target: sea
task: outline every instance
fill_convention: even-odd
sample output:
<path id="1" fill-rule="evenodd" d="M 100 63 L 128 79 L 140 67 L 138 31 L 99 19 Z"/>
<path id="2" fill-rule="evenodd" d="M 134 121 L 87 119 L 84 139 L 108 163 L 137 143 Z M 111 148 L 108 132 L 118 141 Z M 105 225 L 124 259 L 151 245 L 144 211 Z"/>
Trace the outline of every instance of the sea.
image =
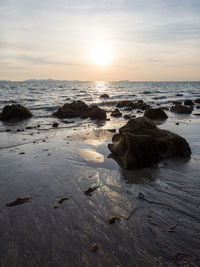
<path id="1" fill-rule="evenodd" d="M 21 82 L 0 81 L 0 112 L 4 106 L 18 103 L 30 109 L 34 116 L 30 123 L 38 124 L 36 123 L 46 124 L 50 123 L 54 120 L 52 113 L 65 103 L 69 103 L 76 100 L 81 100 L 90 105 L 96 104 L 103 108 L 109 112 L 115 107 L 118 101 L 123 100 L 129 100 L 136 101 L 141 99 L 152 106 L 169 106 L 172 101 L 183 101 L 186 99 L 191 99 L 193 100 L 200 97 L 200 82 L 136 82 L 128 81 L 106 82 L 58 81 L 60 80 L 29 80 Z M 7 129 L 7 125 L 0 123 L 0 131 L 3 131 Z M 105 93 L 109 94 L 109 99 L 101 99 L 100 96 Z M 81 121 L 76 125 L 80 125 Z"/>

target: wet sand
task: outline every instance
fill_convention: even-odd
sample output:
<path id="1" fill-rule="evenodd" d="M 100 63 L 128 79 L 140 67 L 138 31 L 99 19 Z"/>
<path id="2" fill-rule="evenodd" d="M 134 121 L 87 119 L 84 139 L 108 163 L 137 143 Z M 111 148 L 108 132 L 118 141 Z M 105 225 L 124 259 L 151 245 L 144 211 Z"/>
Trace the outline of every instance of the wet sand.
<path id="1" fill-rule="evenodd" d="M 129 171 L 120 169 L 116 162 L 108 158 L 109 153 L 107 146 L 114 134 L 107 131 L 108 125 L 101 127 L 95 126 L 89 129 L 57 129 L 43 130 L 42 124 L 40 129 L 28 130 L 24 132 L 1 132 L 0 167 L 1 178 L 0 183 L 0 266 L 4 267 L 9 266 L 43 266 L 71 266 L 143 266 L 200 266 L 200 177 L 200 137 L 199 124 L 198 119 L 180 121 L 180 125 L 175 125 L 175 120 L 170 120 L 160 126 L 182 135 L 190 144 L 193 153 L 189 160 L 173 159 L 164 160 L 151 168 Z M 24 204 L 13 207 L 7 207 L 6 203 L 13 201 L 18 197 L 26 197 L 31 195 L 31 200 Z M 89 195 L 85 195 L 84 190 L 95 185 L 100 186 Z M 120 218 L 111 225 L 107 220 L 111 215 Z M 99 249 L 95 252 L 91 250 L 93 243 L 99 243 Z M 66 196 L 71 197 L 60 205 L 57 200 Z M 115 128 L 121 125 L 116 123 Z M 55 209 L 56 204 L 61 206 Z"/>

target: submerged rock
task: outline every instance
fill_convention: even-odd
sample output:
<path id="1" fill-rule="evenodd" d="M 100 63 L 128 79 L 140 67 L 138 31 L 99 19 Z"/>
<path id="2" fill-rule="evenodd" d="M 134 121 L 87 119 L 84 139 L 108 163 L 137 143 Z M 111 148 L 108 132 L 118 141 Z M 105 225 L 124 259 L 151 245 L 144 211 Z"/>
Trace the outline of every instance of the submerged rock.
<path id="1" fill-rule="evenodd" d="M 192 112 L 192 107 L 188 107 L 183 105 L 176 105 L 171 107 L 171 111 L 176 113 L 183 114 L 191 114 Z"/>
<path id="2" fill-rule="evenodd" d="M 191 155 L 191 150 L 186 140 L 180 136 L 169 131 L 158 128 L 153 121 L 145 117 L 138 118 L 129 120 L 127 124 L 119 129 L 119 134 L 114 136 L 112 144 L 108 144 L 108 148 L 112 153 L 110 156 L 118 162 L 123 168 L 127 169 L 136 168 L 140 168 L 150 166 L 163 158 L 169 157 L 178 156 L 186 157 Z"/>
<path id="3" fill-rule="evenodd" d="M 144 114 L 144 116 L 154 120 L 164 120 L 168 118 L 167 114 L 160 108 L 149 108 L 151 109 L 147 109 Z"/>
<path id="4" fill-rule="evenodd" d="M 128 100 L 121 100 L 123 101 L 119 101 L 116 107 L 121 108 L 128 107 L 132 107 L 133 103 L 132 101 Z"/>
<path id="5" fill-rule="evenodd" d="M 70 103 L 66 103 L 61 107 L 59 107 L 58 111 L 56 111 L 53 115 L 61 119 L 68 118 L 73 118 L 77 117 L 86 118 L 90 117 L 92 119 L 102 120 L 106 120 L 106 112 L 102 109 L 95 105 L 96 106 L 89 107 L 87 104 L 80 100 Z"/>
<path id="6" fill-rule="evenodd" d="M 8 105 L 3 108 L 2 113 L 0 113 L 0 120 L 5 121 L 9 121 L 16 122 L 32 117 L 32 113 L 25 107 L 19 104 L 14 104 L 12 105 Z"/>

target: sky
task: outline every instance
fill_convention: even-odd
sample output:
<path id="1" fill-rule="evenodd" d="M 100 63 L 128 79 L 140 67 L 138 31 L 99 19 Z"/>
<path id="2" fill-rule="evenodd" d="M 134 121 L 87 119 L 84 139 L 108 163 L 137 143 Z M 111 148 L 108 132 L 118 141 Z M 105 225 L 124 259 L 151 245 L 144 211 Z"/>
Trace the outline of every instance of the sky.
<path id="1" fill-rule="evenodd" d="M 0 0 L 0 80 L 13 80 L 17 81 L 29 79 L 46 79 L 102 81 L 126 80 L 139 81 L 200 81 L 200 0 L 78 0 Z"/>

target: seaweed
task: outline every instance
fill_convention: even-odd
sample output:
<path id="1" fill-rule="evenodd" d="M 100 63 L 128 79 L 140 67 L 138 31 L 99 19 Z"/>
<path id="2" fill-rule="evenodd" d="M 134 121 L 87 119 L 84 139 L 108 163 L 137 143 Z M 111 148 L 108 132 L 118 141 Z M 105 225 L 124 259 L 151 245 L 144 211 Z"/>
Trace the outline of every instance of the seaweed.
<path id="1" fill-rule="evenodd" d="M 29 201 L 31 198 L 32 197 L 28 197 L 22 198 L 18 197 L 17 199 L 13 201 L 6 204 L 6 206 L 14 206 L 22 204 Z"/>
<path id="2" fill-rule="evenodd" d="M 84 191 L 85 195 L 90 196 L 91 196 L 91 193 L 99 188 L 100 185 L 95 185 L 91 187 L 90 187 Z"/>
<path id="3" fill-rule="evenodd" d="M 66 196 L 61 198 L 58 200 L 59 205 L 60 203 L 61 205 L 63 201 L 66 200 L 70 199 L 70 197 Z"/>
<path id="4" fill-rule="evenodd" d="M 116 216 L 110 216 L 107 220 L 110 224 L 114 224 L 116 220 L 120 220 L 120 218 Z"/>

